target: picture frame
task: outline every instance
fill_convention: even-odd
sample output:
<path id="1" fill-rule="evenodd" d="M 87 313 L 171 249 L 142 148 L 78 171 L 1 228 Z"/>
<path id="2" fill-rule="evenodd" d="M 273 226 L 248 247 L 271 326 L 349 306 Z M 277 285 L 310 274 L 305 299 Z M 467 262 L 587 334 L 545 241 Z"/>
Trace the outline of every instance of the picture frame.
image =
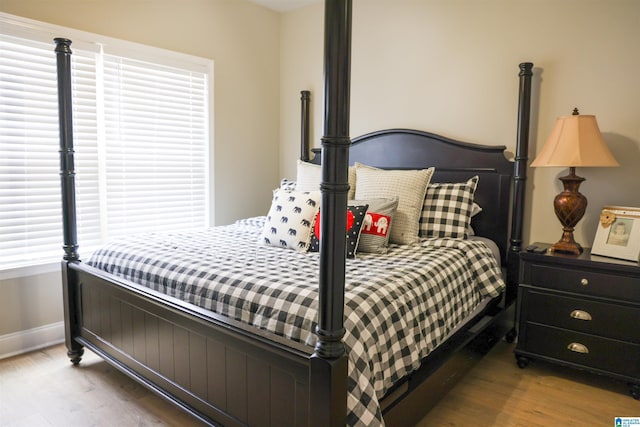
<path id="1" fill-rule="evenodd" d="M 640 262 L 640 208 L 632 207 L 610 206 L 604 206 L 601 212 L 591 254 L 626 260 Z"/>

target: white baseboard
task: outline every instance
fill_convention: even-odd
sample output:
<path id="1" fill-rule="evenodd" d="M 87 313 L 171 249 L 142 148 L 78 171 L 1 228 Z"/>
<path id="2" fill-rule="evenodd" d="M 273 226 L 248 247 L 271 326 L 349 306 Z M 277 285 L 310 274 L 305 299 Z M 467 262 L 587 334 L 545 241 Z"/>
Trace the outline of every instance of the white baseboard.
<path id="1" fill-rule="evenodd" d="M 64 342 L 64 321 L 54 323 L 31 329 L 8 334 L 0 336 L 0 359 L 2 359 L 35 350 Z"/>

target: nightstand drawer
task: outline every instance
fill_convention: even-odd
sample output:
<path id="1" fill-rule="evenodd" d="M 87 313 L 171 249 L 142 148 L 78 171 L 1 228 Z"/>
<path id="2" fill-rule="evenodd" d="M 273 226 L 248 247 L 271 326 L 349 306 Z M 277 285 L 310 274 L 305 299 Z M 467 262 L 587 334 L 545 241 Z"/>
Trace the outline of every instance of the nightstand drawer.
<path id="1" fill-rule="evenodd" d="M 634 277 L 603 272 L 599 273 L 578 269 L 531 263 L 529 266 L 532 285 L 585 295 L 599 296 L 609 298 L 617 298 L 626 301 L 640 302 L 640 277 Z"/>
<path id="2" fill-rule="evenodd" d="M 549 327 L 533 323 L 527 323 L 527 342 L 523 350 L 560 361 L 564 361 L 595 369 L 602 370 L 627 377 L 640 378 L 640 345 L 626 342 L 598 337 L 557 328 Z"/>
<path id="3" fill-rule="evenodd" d="M 598 301 L 585 298 L 578 298 L 537 291 L 526 286 L 521 286 L 527 306 L 525 321 L 531 321 L 547 325 L 620 340 L 640 344 L 640 307 L 636 307 Z"/>

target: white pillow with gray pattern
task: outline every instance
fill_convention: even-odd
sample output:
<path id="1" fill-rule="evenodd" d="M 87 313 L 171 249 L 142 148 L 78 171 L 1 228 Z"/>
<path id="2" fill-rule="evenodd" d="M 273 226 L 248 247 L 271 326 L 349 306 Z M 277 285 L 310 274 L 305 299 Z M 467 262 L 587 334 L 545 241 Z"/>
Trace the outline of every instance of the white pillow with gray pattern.
<path id="1" fill-rule="evenodd" d="M 398 197 L 398 205 L 393 225 L 390 230 L 390 242 L 398 244 L 412 244 L 419 241 L 419 223 L 424 201 L 426 190 L 435 169 L 431 168 L 418 170 L 389 170 L 379 169 L 356 163 L 356 185 L 355 200 L 362 200 L 377 198 L 389 198 Z"/>

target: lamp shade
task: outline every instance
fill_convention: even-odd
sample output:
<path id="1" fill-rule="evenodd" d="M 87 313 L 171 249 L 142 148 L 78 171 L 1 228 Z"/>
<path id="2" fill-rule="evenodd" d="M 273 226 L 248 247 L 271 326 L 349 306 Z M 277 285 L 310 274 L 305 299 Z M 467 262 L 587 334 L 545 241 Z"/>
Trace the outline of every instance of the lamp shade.
<path id="1" fill-rule="evenodd" d="M 574 115 L 558 117 L 552 131 L 542 150 L 530 165 L 534 167 L 597 167 L 620 166 L 607 146 L 600 132 L 595 116 L 591 115 L 581 115 L 574 113 Z"/>

